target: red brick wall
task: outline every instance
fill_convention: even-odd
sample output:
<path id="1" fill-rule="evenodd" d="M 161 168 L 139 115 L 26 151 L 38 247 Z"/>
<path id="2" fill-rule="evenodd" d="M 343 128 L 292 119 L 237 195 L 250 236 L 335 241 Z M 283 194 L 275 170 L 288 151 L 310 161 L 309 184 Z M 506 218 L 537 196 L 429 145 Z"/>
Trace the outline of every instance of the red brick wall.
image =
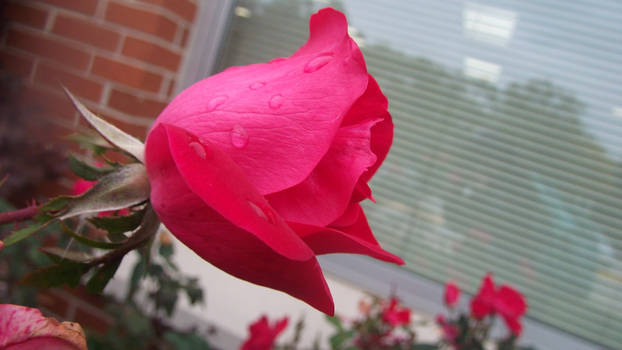
<path id="1" fill-rule="evenodd" d="M 171 98 L 188 45 L 189 34 L 192 30 L 199 0 L 7 0 L 2 13 L 5 23 L 0 42 L 0 67 L 22 78 L 26 91 L 26 99 L 42 105 L 45 110 L 54 112 L 59 117 L 53 120 L 67 130 L 74 126 L 76 115 L 60 88 L 61 84 L 65 85 L 91 108 L 122 128 L 142 139 L 152 121 Z"/>

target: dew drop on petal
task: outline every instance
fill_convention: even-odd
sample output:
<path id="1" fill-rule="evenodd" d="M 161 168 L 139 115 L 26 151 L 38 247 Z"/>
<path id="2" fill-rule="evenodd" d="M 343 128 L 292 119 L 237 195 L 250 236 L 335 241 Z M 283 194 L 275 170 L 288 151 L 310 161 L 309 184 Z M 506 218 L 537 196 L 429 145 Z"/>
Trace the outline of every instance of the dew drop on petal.
<path id="1" fill-rule="evenodd" d="M 331 52 L 327 52 L 329 53 L 323 53 L 312 59 L 305 65 L 304 70 L 305 73 L 312 73 L 319 70 L 320 69 L 327 65 L 333 58 L 333 53 Z"/>
<path id="2" fill-rule="evenodd" d="M 267 84 L 264 82 L 257 82 L 253 83 L 248 87 L 252 90 L 257 90 L 265 86 Z"/>
<path id="3" fill-rule="evenodd" d="M 207 112 L 210 112 L 214 110 L 224 103 L 228 98 L 229 97 L 225 95 L 221 95 L 215 97 L 210 100 L 209 101 L 207 105 Z"/>
<path id="4" fill-rule="evenodd" d="M 272 224 L 274 224 L 278 221 L 276 215 L 272 209 L 264 205 L 254 203 L 250 201 L 248 202 L 250 206 L 257 215 L 268 222 Z"/>
<path id="5" fill-rule="evenodd" d="M 204 146 L 198 142 L 194 141 L 192 142 L 190 142 L 189 145 L 194 151 L 201 159 L 206 159 L 207 157 L 207 152 Z"/>
<path id="6" fill-rule="evenodd" d="M 234 147 L 239 149 L 243 148 L 247 145 L 248 141 L 248 135 L 246 131 L 241 125 L 237 124 L 233 127 L 233 128 L 231 132 L 231 142 Z"/>
<path id="7" fill-rule="evenodd" d="M 269 102 L 269 107 L 272 109 L 278 109 L 282 106 L 284 98 L 283 97 L 281 94 L 277 94 L 272 96 Z"/>

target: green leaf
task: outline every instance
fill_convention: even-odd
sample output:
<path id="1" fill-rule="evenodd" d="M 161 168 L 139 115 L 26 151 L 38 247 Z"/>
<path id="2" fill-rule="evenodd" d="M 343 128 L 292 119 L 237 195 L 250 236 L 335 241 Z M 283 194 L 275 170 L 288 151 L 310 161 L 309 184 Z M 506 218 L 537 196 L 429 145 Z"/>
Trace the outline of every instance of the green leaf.
<path id="1" fill-rule="evenodd" d="M 93 240 L 86 237 L 77 233 L 72 230 L 66 225 L 62 221 L 60 222 L 63 232 L 64 232 L 75 239 L 77 241 L 81 243 L 90 247 L 104 249 L 115 249 L 121 246 L 121 243 L 113 243 L 98 241 Z"/>
<path id="2" fill-rule="evenodd" d="M 40 212 L 56 212 L 65 208 L 70 203 L 73 198 L 74 197 L 66 196 L 61 196 L 54 198 L 49 201 L 45 204 L 40 207 Z"/>
<path id="3" fill-rule="evenodd" d="M 139 284 L 141 279 L 146 275 L 147 260 L 143 254 L 141 254 L 139 259 L 133 268 L 132 273 L 130 277 L 130 284 L 126 298 L 126 301 L 132 301 L 135 293 L 138 289 Z"/>
<path id="4" fill-rule="evenodd" d="M 99 181 L 88 191 L 81 196 L 72 198 L 66 209 L 62 214 L 61 219 L 65 219 L 71 217 L 83 214 L 124 209 L 146 201 L 149 197 L 150 191 L 150 186 L 144 165 L 134 163 L 123 166 L 99 179 Z"/>
<path id="5" fill-rule="evenodd" d="M 91 181 L 97 181 L 101 177 L 113 171 L 113 169 L 98 168 L 90 165 L 80 160 L 73 156 L 70 156 L 69 161 L 70 167 L 74 174 L 86 180 Z"/>
<path id="6" fill-rule="evenodd" d="M 87 291 L 98 294 L 102 292 L 111 278 L 113 277 L 117 270 L 123 258 L 122 257 L 114 261 L 107 263 L 103 266 L 97 270 L 97 271 L 89 280 L 86 285 Z"/>
<path id="7" fill-rule="evenodd" d="M 173 331 L 168 331 L 164 334 L 164 338 L 175 350 L 208 350 L 212 349 L 206 341 L 200 337 L 195 334 L 191 333 L 181 333 Z"/>
<path id="8" fill-rule="evenodd" d="M 50 221 L 43 223 L 36 223 L 16 231 L 11 234 L 3 241 L 5 247 L 10 246 L 20 241 L 29 237 L 41 229 L 48 225 Z"/>
<path id="9" fill-rule="evenodd" d="M 133 156 L 142 163 L 144 163 L 144 147 L 143 143 L 134 137 L 128 134 L 97 116 L 93 113 L 75 97 L 70 93 L 68 89 L 64 88 L 65 92 L 69 97 L 76 108 L 91 126 L 95 129 L 108 141 L 117 147 Z"/>
<path id="10" fill-rule="evenodd" d="M 164 244 L 161 243 L 159 247 L 159 254 L 165 258 L 167 260 L 171 258 L 174 252 L 173 244 L 170 243 Z"/>
<path id="11" fill-rule="evenodd" d="M 72 287 L 76 287 L 80 282 L 81 277 L 90 269 L 89 265 L 69 262 L 63 262 L 65 263 L 46 267 L 39 269 L 27 275 L 22 281 L 22 283 L 35 286 L 41 288 L 47 288 L 60 286 L 66 284 Z"/>
<path id="12" fill-rule="evenodd" d="M 57 247 L 44 247 L 39 249 L 42 252 L 48 256 L 53 262 L 58 264 L 62 263 L 67 260 L 72 262 L 86 264 L 90 263 L 94 258 L 94 257 L 87 253 L 78 251 L 72 251 L 65 249 Z"/>
<path id="13" fill-rule="evenodd" d="M 97 227 L 105 230 L 110 233 L 108 234 L 115 235 L 118 239 L 118 235 L 135 230 L 140 224 L 144 215 L 144 210 L 135 213 L 131 215 L 126 216 L 112 217 L 93 217 L 88 220 Z M 126 238 L 128 237 L 122 236 Z"/>
<path id="14" fill-rule="evenodd" d="M 354 336 L 355 332 L 354 330 L 350 330 L 348 331 L 340 332 L 330 337 L 329 340 L 330 344 L 333 349 L 339 349 L 343 344 L 344 343 Z"/>
<path id="15" fill-rule="evenodd" d="M 343 331 L 343 326 L 340 318 L 336 316 L 325 316 L 326 320 L 339 331 Z"/>

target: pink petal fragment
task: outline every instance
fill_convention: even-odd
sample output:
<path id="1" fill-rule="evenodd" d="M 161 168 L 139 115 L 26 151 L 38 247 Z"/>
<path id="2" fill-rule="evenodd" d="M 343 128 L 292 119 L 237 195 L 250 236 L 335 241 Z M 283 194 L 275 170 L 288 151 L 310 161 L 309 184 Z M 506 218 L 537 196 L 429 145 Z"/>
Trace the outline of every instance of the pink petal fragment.
<path id="1" fill-rule="evenodd" d="M 239 167 L 214 145 L 174 126 L 162 124 L 151 132 L 146 149 L 146 163 L 152 186 L 151 201 L 159 217 L 175 236 L 204 259 L 219 268 L 237 277 L 253 283 L 282 291 L 302 300 L 323 312 L 330 314 L 334 312 L 333 302 L 319 265 L 312 251 L 284 222 L 250 183 Z"/>
<path id="2" fill-rule="evenodd" d="M 321 10 L 311 18 L 310 37 L 306 45 L 290 57 L 270 63 L 250 65 L 226 71 L 199 82 L 184 91 L 163 111 L 154 124 L 154 128 L 160 123 L 166 123 L 182 127 L 209 141 L 229 155 L 245 172 L 253 185 L 263 194 L 278 192 L 302 182 L 311 172 L 328 150 L 344 116 L 367 87 L 368 76 L 361 52 L 348 36 L 346 18 L 336 10 Z"/>
<path id="3" fill-rule="evenodd" d="M 184 130 L 172 125 L 162 124 L 150 136 L 147 148 L 147 168 L 151 181 L 152 189 L 160 187 L 165 190 L 170 180 L 167 172 L 179 172 L 191 192 L 201 198 L 203 202 L 235 225 L 254 234 L 262 241 L 278 253 L 290 259 L 305 261 L 313 257 L 312 251 L 295 235 L 278 214 L 258 192 L 253 186 L 240 168 L 224 153 L 208 141 L 203 140 Z M 185 203 L 165 202 L 151 200 L 156 205 L 171 207 L 185 208 Z M 162 155 L 170 152 L 170 156 L 166 157 Z M 162 160 L 168 158 L 166 164 Z"/>
<path id="4" fill-rule="evenodd" d="M 0 349 L 13 350 L 37 350 L 41 349 L 60 350 L 87 350 L 84 332 L 78 324 L 69 322 L 63 322 L 61 323 L 54 319 L 44 317 L 38 309 L 30 308 L 18 305 L 2 304 L 0 307 Z"/>
<path id="5" fill-rule="evenodd" d="M 348 206 L 355 186 L 361 175 L 376 162 L 376 157 L 370 150 L 370 129 L 377 120 L 371 120 L 364 123 L 340 128 L 333 141 L 331 148 L 310 175 L 301 183 L 289 189 L 269 195 L 266 197 L 274 208 L 288 221 L 319 226 L 326 226 L 341 216 Z"/>
<path id="6" fill-rule="evenodd" d="M 399 257 L 381 248 L 374 238 L 360 207 L 359 205 L 360 214 L 357 221 L 352 225 L 348 227 L 340 228 L 321 227 L 296 223 L 290 223 L 290 225 L 311 248 L 317 254 L 344 253 L 363 254 L 381 260 L 394 263 L 402 266 L 405 262 Z"/>

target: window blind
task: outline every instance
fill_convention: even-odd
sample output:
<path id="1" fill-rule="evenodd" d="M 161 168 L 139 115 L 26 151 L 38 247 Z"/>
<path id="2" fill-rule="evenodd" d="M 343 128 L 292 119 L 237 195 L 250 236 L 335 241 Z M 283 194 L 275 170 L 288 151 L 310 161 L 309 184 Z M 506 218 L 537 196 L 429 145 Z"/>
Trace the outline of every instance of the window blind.
<path id="1" fill-rule="evenodd" d="M 348 15 L 351 36 L 360 44 L 370 70 L 389 99 L 389 108 L 395 122 L 394 147 L 371 183 L 378 204 L 365 205 L 370 223 L 382 246 L 406 259 L 406 270 L 442 283 L 451 278 L 474 293 L 483 274 L 492 271 L 498 280 L 516 285 L 529 299 L 529 316 L 612 349 L 622 344 L 622 107 L 622 45 L 622 5 L 615 1 L 381 1 L 241 0 L 236 8 L 231 34 L 224 52 L 223 67 L 261 62 L 293 53 L 307 38 L 308 17 L 320 7 L 333 6 Z"/>

